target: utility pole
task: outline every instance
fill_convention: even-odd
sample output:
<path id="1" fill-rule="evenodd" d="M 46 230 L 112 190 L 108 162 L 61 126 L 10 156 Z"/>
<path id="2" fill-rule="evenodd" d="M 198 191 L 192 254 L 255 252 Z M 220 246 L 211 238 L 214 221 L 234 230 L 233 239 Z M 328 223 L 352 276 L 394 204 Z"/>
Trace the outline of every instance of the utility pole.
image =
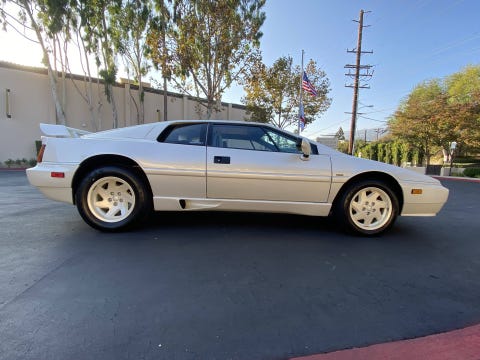
<path id="1" fill-rule="evenodd" d="M 348 53 L 356 53 L 356 64 L 347 64 L 344 68 L 349 70 L 346 76 L 353 77 L 354 81 L 353 85 L 345 85 L 346 87 L 350 87 L 354 89 L 352 108 L 352 115 L 350 131 L 348 154 L 352 155 L 354 150 L 354 145 L 358 105 L 359 88 L 369 88 L 369 86 L 360 84 L 360 78 L 371 78 L 374 73 L 369 70 L 373 67 L 370 65 L 361 65 L 361 57 L 362 53 L 373 53 L 373 51 L 362 51 L 362 34 L 364 26 L 363 23 L 364 10 L 360 10 L 359 20 L 352 20 L 359 23 L 358 30 L 357 48 L 350 50 L 346 49 Z M 354 74 L 350 71 L 354 69 Z M 363 69 L 364 73 L 360 73 Z"/>
<path id="2" fill-rule="evenodd" d="M 379 139 L 379 136 L 382 135 L 388 131 L 387 129 L 383 128 L 378 128 L 373 130 L 376 132 L 376 141 L 380 140 Z"/>

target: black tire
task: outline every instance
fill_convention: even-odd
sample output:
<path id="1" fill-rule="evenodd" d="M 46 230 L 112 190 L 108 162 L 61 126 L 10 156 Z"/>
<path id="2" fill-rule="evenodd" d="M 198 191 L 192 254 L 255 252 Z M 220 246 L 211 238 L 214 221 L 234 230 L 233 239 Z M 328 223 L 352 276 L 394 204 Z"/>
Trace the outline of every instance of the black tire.
<path id="1" fill-rule="evenodd" d="M 114 166 L 106 166 L 94 170 L 87 174 L 80 184 L 75 194 L 75 198 L 78 211 L 85 222 L 94 228 L 103 231 L 116 231 L 128 229 L 136 225 L 150 213 L 151 209 L 151 197 L 142 179 L 134 172 L 125 168 Z"/>
<path id="2" fill-rule="evenodd" d="M 347 231 L 366 236 L 372 236 L 381 234 L 391 227 L 394 223 L 398 215 L 399 207 L 399 203 L 398 198 L 385 182 L 377 180 L 364 180 L 350 185 L 343 191 L 335 205 L 334 214 L 339 222 Z"/>

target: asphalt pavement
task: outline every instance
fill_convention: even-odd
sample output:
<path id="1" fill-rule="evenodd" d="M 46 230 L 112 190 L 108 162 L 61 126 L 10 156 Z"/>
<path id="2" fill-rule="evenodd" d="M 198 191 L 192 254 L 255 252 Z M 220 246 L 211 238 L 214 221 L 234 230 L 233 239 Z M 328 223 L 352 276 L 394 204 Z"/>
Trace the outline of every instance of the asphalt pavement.
<path id="1" fill-rule="evenodd" d="M 441 180 L 450 190 L 450 199 L 437 217 L 399 218 L 391 231 L 380 238 L 364 238 L 346 235 L 330 219 L 288 215 L 221 213 L 157 213 L 144 228 L 131 232 L 108 234 L 93 230 L 82 221 L 74 206 L 47 200 L 27 182 L 24 172 L 1 171 L 0 176 L 0 360 L 30 359 L 283 359 L 429 335 L 480 323 L 480 183 Z"/>

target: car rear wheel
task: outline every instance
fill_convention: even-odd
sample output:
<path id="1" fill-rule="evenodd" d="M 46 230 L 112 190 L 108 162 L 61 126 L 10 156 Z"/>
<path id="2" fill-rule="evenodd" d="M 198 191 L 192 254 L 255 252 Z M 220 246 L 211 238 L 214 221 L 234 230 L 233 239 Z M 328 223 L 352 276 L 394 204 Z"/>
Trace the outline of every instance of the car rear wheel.
<path id="1" fill-rule="evenodd" d="M 375 180 L 368 180 L 352 184 L 345 190 L 336 205 L 335 213 L 340 222 L 345 225 L 349 231 L 364 235 L 376 235 L 382 233 L 392 226 L 396 219 L 399 207 L 397 198 L 393 191 L 384 182 Z"/>
<path id="2" fill-rule="evenodd" d="M 90 172 L 81 182 L 76 193 L 76 204 L 79 212 L 83 219 L 91 226 L 97 229 L 105 231 L 113 231 L 125 229 L 135 225 L 145 216 L 149 209 L 149 201 L 147 192 L 142 179 L 133 172 L 127 169 L 111 166 L 113 167 L 103 167 Z"/>

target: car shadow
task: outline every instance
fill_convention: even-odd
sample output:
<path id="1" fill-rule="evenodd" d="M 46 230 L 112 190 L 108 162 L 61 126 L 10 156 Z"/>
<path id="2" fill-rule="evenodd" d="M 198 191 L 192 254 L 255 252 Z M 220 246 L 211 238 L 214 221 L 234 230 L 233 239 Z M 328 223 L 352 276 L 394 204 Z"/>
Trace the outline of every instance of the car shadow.
<path id="1" fill-rule="evenodd" d="M 287 230 L 296 229 L 304 231 L 315 230 L 321 229 L 328 232 L 339 232 L 336 228 L 334 219 L 329 217 L 314 217 L 298 215 L 286 214 L 256 213 L 248 212 L 206 212 L 196 211 L 194 212 L 156 212 L 152 214 L 145 224 L 145 228 L 155 228 L 159 226 L 165 228 L 175 227 L 204 228 L 219 227 L 240 228 L 244 230 L 247 227 L 253 229 L 266 229 L 273 228 L 277 230 L 280 228 Z"/>

